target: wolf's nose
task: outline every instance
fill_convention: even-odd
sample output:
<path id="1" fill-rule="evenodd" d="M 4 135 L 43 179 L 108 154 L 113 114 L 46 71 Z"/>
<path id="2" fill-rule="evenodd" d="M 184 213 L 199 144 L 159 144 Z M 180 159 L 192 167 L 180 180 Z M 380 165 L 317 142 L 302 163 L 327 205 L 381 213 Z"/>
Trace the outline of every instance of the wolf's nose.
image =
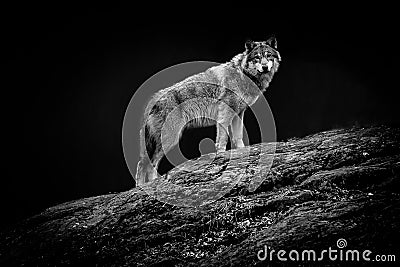
<path id="1" fill-rule="evenodd" d="M 269 60 L 266 58 L 262 58 L 261 63 L 261 64 L 266 65 L 267 64 Z"/>

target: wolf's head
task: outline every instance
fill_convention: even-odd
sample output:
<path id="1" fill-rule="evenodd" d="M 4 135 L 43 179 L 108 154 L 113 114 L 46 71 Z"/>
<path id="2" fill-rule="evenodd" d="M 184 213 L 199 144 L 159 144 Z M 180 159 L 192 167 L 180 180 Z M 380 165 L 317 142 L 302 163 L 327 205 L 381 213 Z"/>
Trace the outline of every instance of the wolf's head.
<path id="1" fill-rule="evenodd" d="M 277 41 L 275 37 L 271 37 L 266 41 L 256 42 L 248 40 L 245 45 L 246 50 L 243 55 L 244 55 L 241 65 L 243 72 L 251 78 L 260 88 L 263 92 L 267 88 L 272 79 L 275 72 L 277 72 L 281 59 L 280 55 L 277 49 Z"/>

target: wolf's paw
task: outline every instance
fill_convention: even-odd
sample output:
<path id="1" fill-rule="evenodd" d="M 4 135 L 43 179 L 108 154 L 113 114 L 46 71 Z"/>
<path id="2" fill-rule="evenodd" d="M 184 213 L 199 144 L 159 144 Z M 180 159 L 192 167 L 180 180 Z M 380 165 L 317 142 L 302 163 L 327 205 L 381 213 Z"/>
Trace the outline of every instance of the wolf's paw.
<path id="1" fill-rule="evenodd" d="M 237 139 L 233 141 L 233 147 L 236 148 L 241 148 L 245 147 L 244 143 L 242 139 Z"/>

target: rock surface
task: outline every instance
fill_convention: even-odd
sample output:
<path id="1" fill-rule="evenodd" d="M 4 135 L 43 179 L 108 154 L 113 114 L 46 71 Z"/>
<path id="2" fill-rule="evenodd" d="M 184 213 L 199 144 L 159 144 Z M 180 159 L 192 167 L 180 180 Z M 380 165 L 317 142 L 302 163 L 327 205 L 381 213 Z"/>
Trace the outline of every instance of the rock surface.
<path id="1" fill-rule="evenodd" d="M 400 129 L 382 126 L 378 127 L 338 129 L 273 144 L 276 148 L 271 170 L 265 176 L 261 185 L 256 191 L 249 190 L 257 172 L 260 151 L 271 151 L 271 144 L 252 145 L 250 155 L 244 157 L 238 149 L 229 157 L 224 155 L 209 163 L 210 154 L 186 163 L 168 173 L 168 180 L 184 186 L 186 191 L 202 196 L 211 193 L 204 186 L 224 174 L 224 179 L 234 179 L 240 175 L 240 180 L 226 195 L 214 202 L 197 207 L 179 207 L 160 202 L 136 188 L 126 192 L 76 200 L 49 208 L 43 212 L 20 223 L 0 236 L 0 265 L 47 265 L 51 266 L 67 264 L 87 266 L 93 265 L 108 266 L 186 265 L 217 266 L 269 264 L 258 260 L 257 252 L 265 246 L 275 250 L 312 249 L 319 251 L 331 247 L 338 250 L 336 241 L 341 238 L 347 241 L 347 249 L 372 250 L 371 256 L 378 254 L 395 255 L 399 261 L 400 224 Z M 272 263 L 282 263 L 275 256 Z M 324 260 L 329 264 L 341 264 L 337 262 Z M 192 174 L 187 170 L 202 170 Z M 165 195 L 175 194 L 172 189 Z"/>

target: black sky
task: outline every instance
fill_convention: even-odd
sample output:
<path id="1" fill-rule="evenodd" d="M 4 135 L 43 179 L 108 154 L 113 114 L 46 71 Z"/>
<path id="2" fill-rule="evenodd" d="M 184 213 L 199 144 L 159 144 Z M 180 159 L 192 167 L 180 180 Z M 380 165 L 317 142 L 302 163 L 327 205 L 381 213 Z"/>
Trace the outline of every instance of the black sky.
<path id="1" fill-rule="evenodd" d="M 137 6 L 54 6 L 32 4 L 28 6 L 5 6 L 2 27 L 3 119 L 5 171 L 2 177 L 2 189 L 1 207 L 4 218 L 2 224 L 7 225 L 57 203 L 74 199 L 130 189 L 134 184 L 124 161 L 121 143 L 121 131 L 124 112 L 135 90 L 150 76 L 163 69 L 178 63 L 201 60 L 224 62 L 243 51 L 245 39 L 263 40 L 272 34 L 276 35 L 282 59 L 282 64 L 266 95 L 274 115 L 279 140 L 301 136 L 322 130 L 353 125 L 387 124 L 398 125 L 400 121 L 398 100 L 397 67 L 398 44 L 395 17 L 390 7 L 333 7 L 329 6 L 273 9 L 247 6 L 230 11 L 224 10 L 199 15 L 172 13 L 141 9 Z"/>

